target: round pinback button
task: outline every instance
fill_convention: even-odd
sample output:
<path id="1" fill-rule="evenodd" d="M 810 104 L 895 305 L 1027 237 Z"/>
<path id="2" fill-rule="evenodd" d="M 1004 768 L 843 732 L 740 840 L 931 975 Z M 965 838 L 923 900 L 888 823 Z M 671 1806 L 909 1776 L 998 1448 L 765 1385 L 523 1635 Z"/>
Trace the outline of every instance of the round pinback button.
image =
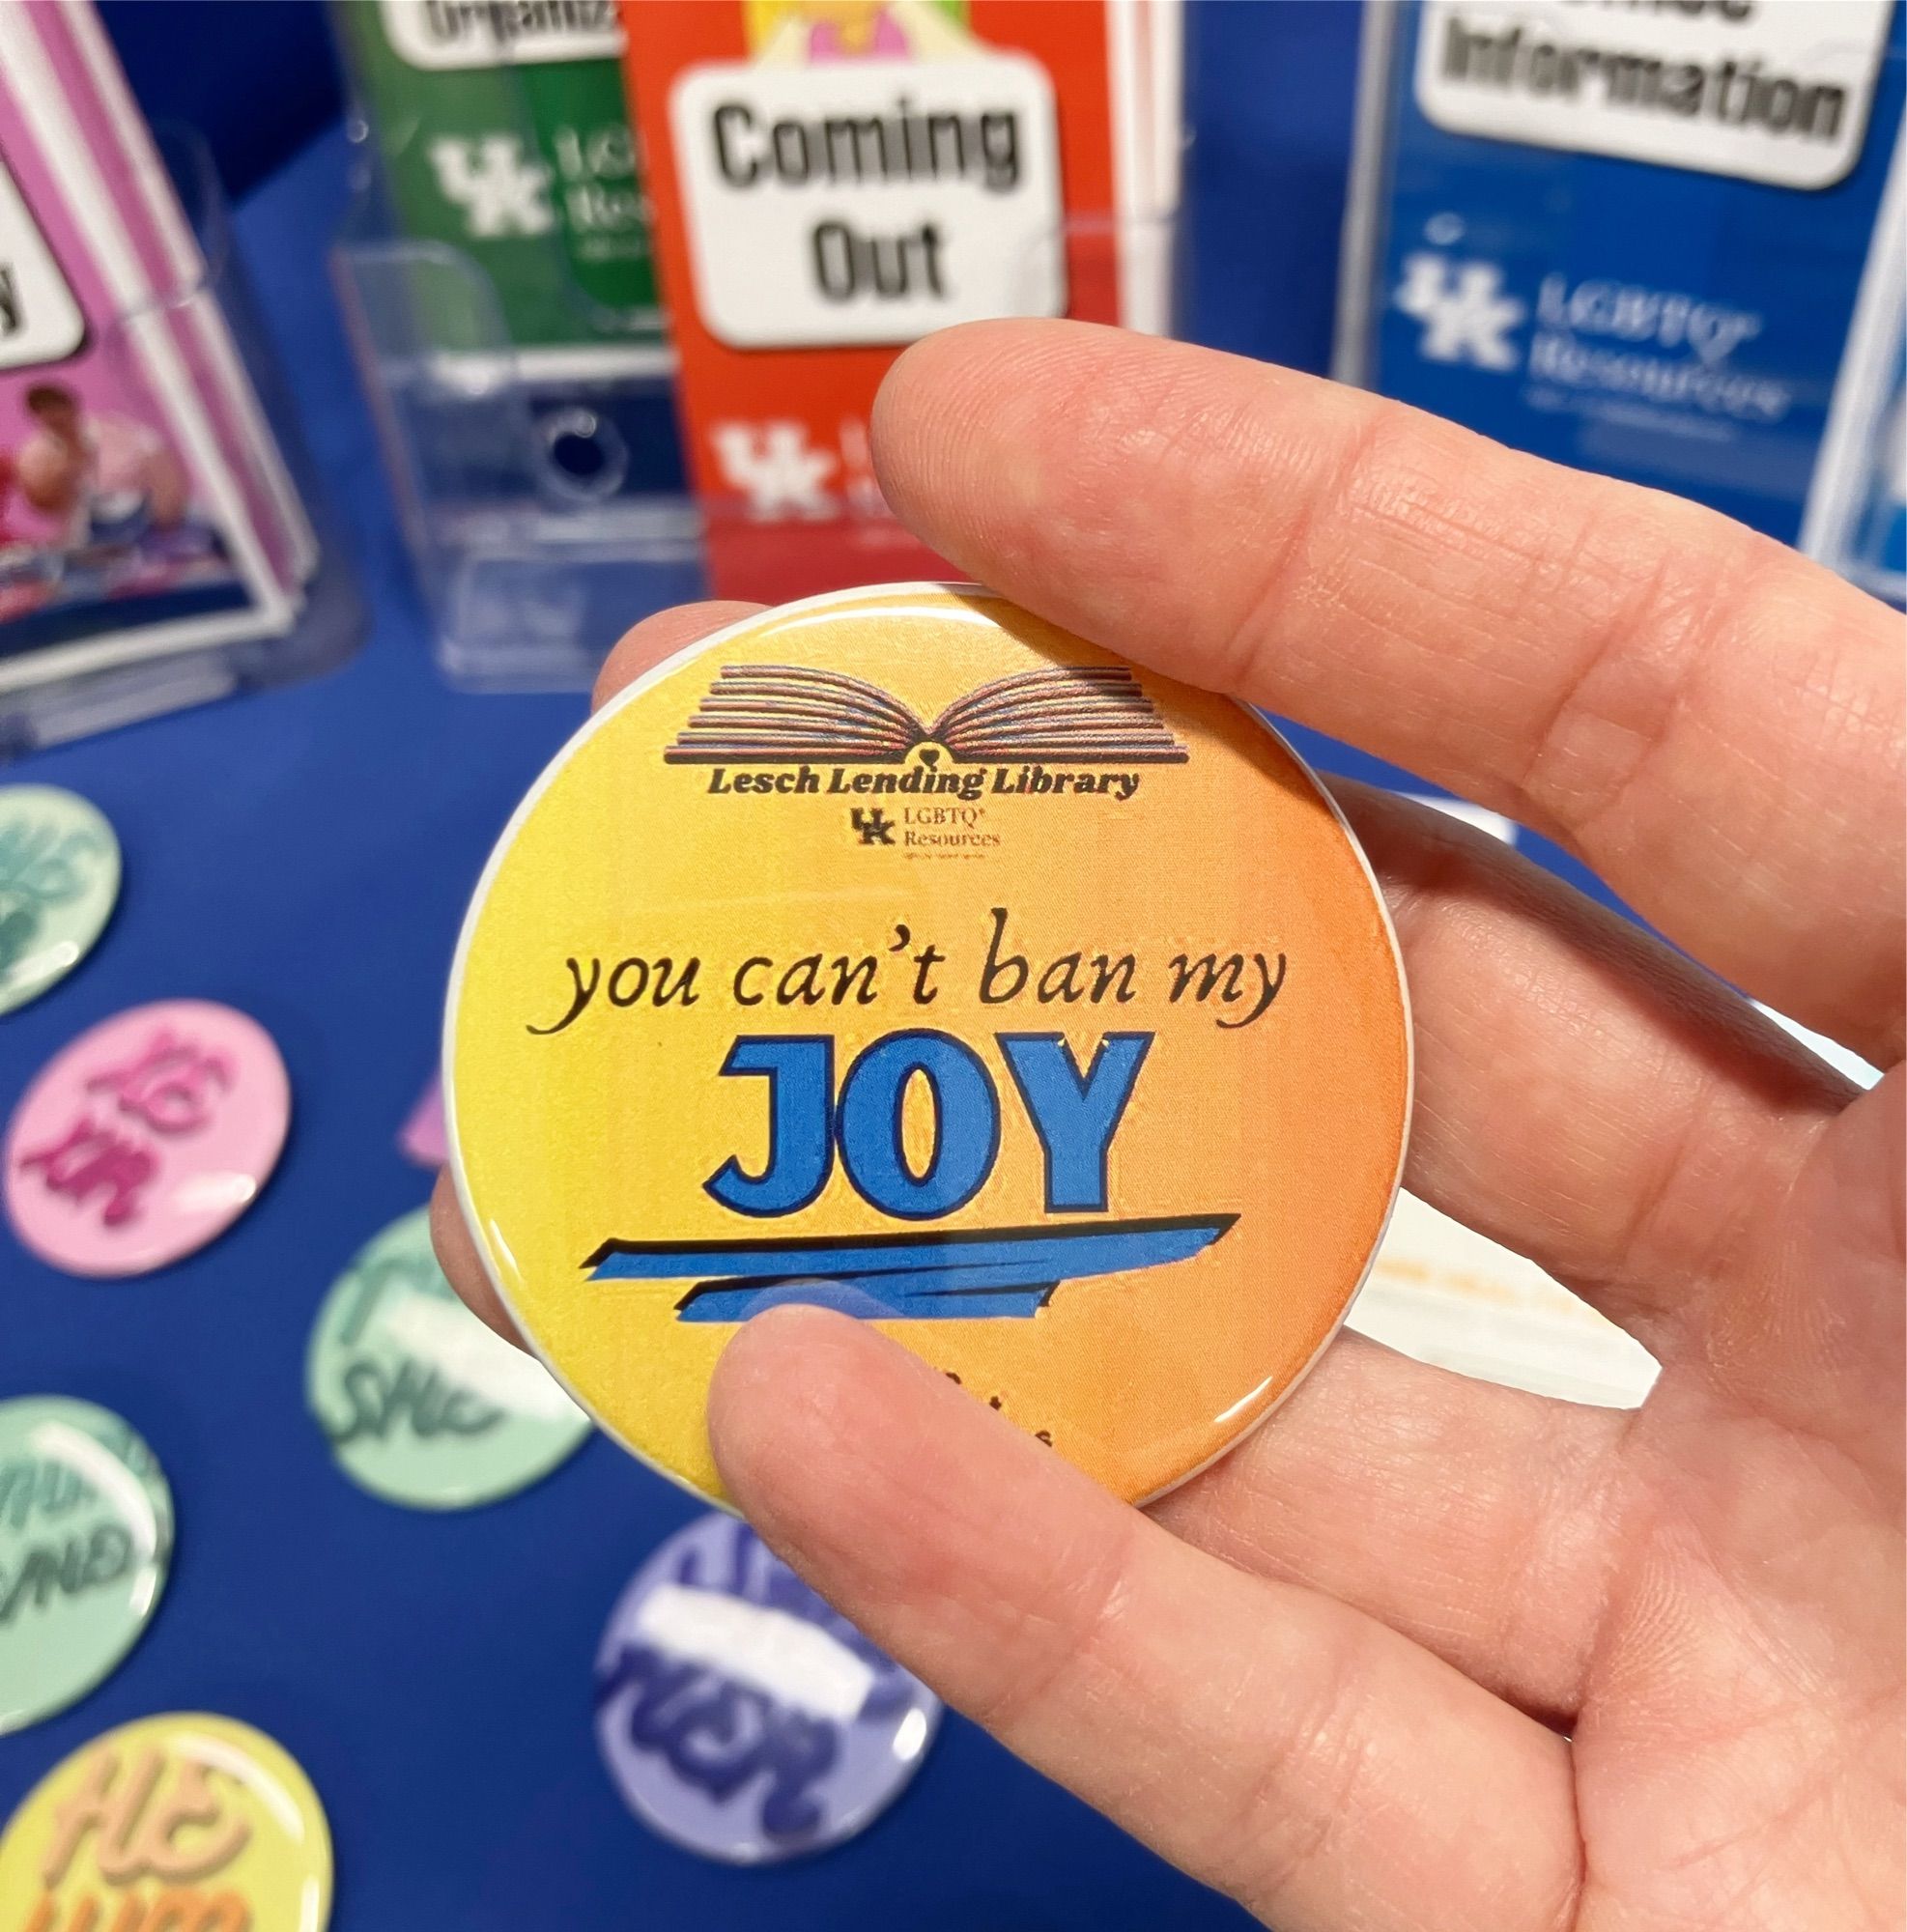
<path id="1" fill-rule="evenodd" d="M 25 1799 L 0 1837 L 0 1924 L 67 1932 L 67 1928 L 132 1926 L 187 1932 L 324 1932 L 331 1911 L 333 1853 L 323 1808 L 301 1768 L 273 1740 L 233 1719 L 198 1713 L 145 1718 L 99 1736 L 57 1765 Z"/>
<path id="2" fill-rule="evenodd" d="M 1331 1337 L 1377 1249 L 1400 1175 L 1411 1084 L 1407 999 L 1385 909 L 1362 854 L 1311 773 L 1253 712 L 1127 665 L 985 592 L 900 585 L 819 597 L 747 619 L 666 662 L 608 704 L 556 757 L 509 824 L 472 901 L 453 976 L 443 1054 L 453 1172 L 485 1265 L 519 1323 L 573 1394 L 626 1446 L 699 1492 L 721 1494 L 704 1425 L 708 1378 L 736 1324 L 781 1302 L 817 1302 L 871 1321 L 1126 1498 L 1154 1496 L 1210 1461 L 1265 1417 Z"/>
<path id="3" fill-rule="evenodd" d="M 718 1512 L 703 1516 L 669 1537 L 640 1569 L 616 1604 L 599 1649 L 594 1679 L 599 1749 L 626 1804 L 658 1833 L 694 1852 L 724 1862 L 758 1865 L 822 1850 L 855 1836 L 889 1807 L 917 1771 L 939 1724 L 941 1702 L 921 1682 L 880 1652 L 770 1552 L 746 1523 Z"/>
<path id="4" fill-rule="evenodd" d="M 88 801 L 63 788 L 32 784 L 0 785 L 0 1014 L 16 1009 L 49 989 L 87 955 L 103 930 L 117 901 L 121 877 L 121 848 L 108 819 Z"/>
<path id="5" fill-rule="evenodd" d="M 307 1399 L 339 1464 L 360 1486 L 388 1501 L 430 1510 L 470 1507 L 507 1496 L 543 1478 L 577 1451 L 592 1425 L 536 1359 L 505 1342 L 465 1308 L 443 1276 L 431 1246 L 428 1209 L 419 1209 L 392 1223 L 361 1250 L 325 1297 L 307 1355 Z"/>
<path id="6" fill-rule="evenodd" d="M 249 1208 L 278 1161 L 289 1123 L 290 1090 L 283 1063 L 270 1036 L 245 1014 L 213 1003 L 179 999 L 128 1009 L 82 1034 L 44 1066 L 14 1113 L 3 1152 L 8 1213 L 21 1240 L 44 1260 L 73 1274 L 101 1277 L 128 1276 L 159 1268 L 208 1243 Z"/>
<path id="7" fill-rule="evenodd" d="M 0 1734 L 21 1728 L 70 1706 L 104 1680 L 134 1644 L 154 1613 L 166 1580 L 173 1543 L 173 1508 L 168 1485 L 151 1449 L 122 1418 L 87 1401 L 38 1395 L 0 1401 Z"/>

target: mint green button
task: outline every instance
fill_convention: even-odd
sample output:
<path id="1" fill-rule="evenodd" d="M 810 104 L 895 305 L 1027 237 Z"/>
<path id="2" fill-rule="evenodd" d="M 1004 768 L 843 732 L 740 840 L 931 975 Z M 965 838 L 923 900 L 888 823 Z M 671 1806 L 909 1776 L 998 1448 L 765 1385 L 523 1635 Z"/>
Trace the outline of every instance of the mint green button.
<path id="1" fill-rule="evenodd" d="M 502 1340 L 464 1307 L 437 1265 L 429 1237 L 428 1211 L 421 1208 L 392 1223 L 361 1251 L 326 1295 L 307 1353 L 307 1400 L 340 1465 L 360 1486 L 388 1501 L 428 1510 L 473 1507 L 514 1493 L 551 1472 L 576 1451 L 590 1431 L 589 1421 L 535 1359 Z"/>
<path id="2" fill-rule="evenodd" d="M 110 823 L 90 802 L 69 791 L 40 784 L 0 785 L 0 1014 L 15 1009 L 51 988 L 90 952 L 109 919 L 120 892 L 121 851 Z"/>
<path id="3" fill-rule="evenodd" d="M 128 1651 L 153 1614 L 166 1579 L 173 1541 L 173 1511 L 169 1488 L 152 1451 L 124 1419 L 86 1401 L 43 1396 L 0 1401 L 0 1734 L 13 1731 L 68 1707 L 101 1682 Z"/>

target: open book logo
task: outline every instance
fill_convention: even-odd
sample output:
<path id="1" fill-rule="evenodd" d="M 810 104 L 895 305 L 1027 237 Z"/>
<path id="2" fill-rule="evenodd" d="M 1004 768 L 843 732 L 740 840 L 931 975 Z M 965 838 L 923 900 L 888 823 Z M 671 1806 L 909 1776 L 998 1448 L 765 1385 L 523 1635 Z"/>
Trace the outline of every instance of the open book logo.
<path id="1" fill-rule="evenodd" d="M 891 694 L 861 678 L 808 667 L 770 665 L 726 665 L 695 714 L 663 755 L 670 763 L 714 764 L 821 762 L 900 764 L 917 750 L 930 766 L 942 752 L 957 763 L 1176 764 L 1188 756 L 1130 670 L 1118 665 L 1053 668 L 1016 673 L 982 686 L 953 702 L 928 724 Z"/>

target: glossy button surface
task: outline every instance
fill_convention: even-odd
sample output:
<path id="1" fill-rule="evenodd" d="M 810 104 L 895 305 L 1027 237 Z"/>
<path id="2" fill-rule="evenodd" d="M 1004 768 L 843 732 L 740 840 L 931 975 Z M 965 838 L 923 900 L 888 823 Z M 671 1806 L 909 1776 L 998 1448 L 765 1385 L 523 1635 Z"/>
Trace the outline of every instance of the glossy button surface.
<path id="1" fill-rule="evenodd" d="M 819 598 L 749 619 L 666 663 L 604 708 L 547 770 L 495 852 L 464 929 L 443 1055 L 454 1171 L 486 1264 L 514 1316 L 570 1390 L 628 1447 L 706 1494 L 720 1492 L 704 1422 L 709 1375 L 739 1321 L 784 1301 L 817 1302 L 871 1321 L 1124 1497 L 1170 1489 L 1261 1421 L 1330 1338 L 1375 1252 L 1400 1172 L 1411 1077 L 1404 985 L 1384 908 L 1361 853 L 1308 770 L 1253 713 L 1123 663 L 987 594 L 896 585 Z"/>
<path id="2" fill-rule="evenodd" d="M 120 891 L 122 854 L 110 822 L 88 801 L 63 788 L 32 784 L 0 785 L 0 1014 L 19 1008 L 49 989 L 88 954 L 108 922 Z"/>
<path id="3" fill-rule="evenodd" d="M 55 1265 L 83 1276 L 126 1276 L 161 1267 L 212 1240 L 249 1208 L 276 1164 L 289 1126 L 290 1094 L 283 1063 L 270 1037 L 254 1020 L 227 1007 L 181 999 L 128 1009 L 84 1033 L 44 1066 L 14 1113 L 4 1149 L 7 1206 L 14 1227 L 27 1246 Z"/>
<path id="4" fill-rule="evenodd" d="M 467 1508 L 511 1494 L 546 1475 L 577 1451 L 591 1424 L 535 1358 L 500 1339 L 461 1303 L 439 1268 L 430 1241 L 428 1209 L 419 1209 L 392 1223 L 361 1250 L 325 1296 L 307 1356 L 307 1399 L 340 1466 L 362 1487 L 390 1501 L 430 1509 Z"/>
<path id="5" fill-rule="evenodd" d="M 823 1850 L 857 1834 L 891 1804 L 918 1769 L 940 1720 L 940 1702 L 929 1690 L 872 1645 L 811 1590 L 738 1520 L 710 1512 L 669 1538 L 638 1572 L 616 1604 L 599 1650 L 595 1682 L 598 1743 L 612 1776 L 630 1809 L 659 1833 L 710 1859 L 748 1865 Z"/>
<path id="6" fill-rule="evenodd" d="M 131 1647 L 153 1615 L 166 1579 L 173 1545 L 173 1509 L 167 1482 L 149 1447 L 122 1418 L 90 1403 L 62 1397 L 35 1396 L 0 1401 L 0 1732 L 12 1731 L 65 1708 L 100 1683 Z"/>
<path id="7" fill-rule="evenodd" d="M 273 1740 L 236 1720 L 199 1713 L 146 1718 L 99 1736 L 65 1759 L 28 1795 L 0 1837 L 0 1925 L 50 1932 L 115 1932 L 122 1926 L 157 1932 L 324 1932 L 331 1908 L 333 1854 L 323 1809 L 300 1767 Z"/>

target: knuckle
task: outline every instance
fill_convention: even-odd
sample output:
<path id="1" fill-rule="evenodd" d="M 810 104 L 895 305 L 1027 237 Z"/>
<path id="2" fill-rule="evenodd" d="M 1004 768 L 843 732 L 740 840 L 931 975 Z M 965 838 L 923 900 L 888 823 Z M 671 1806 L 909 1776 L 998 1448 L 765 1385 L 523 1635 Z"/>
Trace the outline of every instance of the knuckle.
<path id="1" fill-rule="evenodd" d="M 1124 1619 L 1132 1536 L 1139 1520 L 1135 1515 L 1085 1561 L 1073 1548 L 1052 1551 L 1047 1589 L 1032 1594 L 1038 1602 L 1019 1618 L 1010 1640 L 999 1649 L 990 1684 L 967 1702 L 967 1714 L 989 1732 L 1009 1743 L 1057 1705 L 1067 1700 L 1074 1680 L 1096 1666 Z"/>
<path id="2" fill-rule="evenodd" d="M 1308 1873 L 1332 1861 L 1340 1837 L 1359 1813 L 1358 1794 L 1369 1768 L 1368 1726 L 1359 1686 L 1362 1675 L 1350 1645 L 1340 1641 L 1329 1656 L 1320 1659 L 1313 1692 L 1267 1742 L 1259 1764 L 1241 1785 L 1236 1804 L 1227 1809 L 1210 1850 L 1210 1862 L 1223 1888 L 1255 1914 L 1269 1919 Z"/>
<path id="3" fill-rule="evenodd" d="M 1629 801 L 1680 736 L 1710 668 L 1750 628 L 1750 609 L 1760 588 L 1760 546 L 1745 537 L 1719 544 L 1712 539 L 1677 546 L 1652 522 L 1638 527 L 1637 513 L 1626 502 L 1593 516 L 1575 548 L 1574 582 L 1600 586 L 1594 619 L 1581 627 L 1583 641 L 1551 683 L 1523 735 L 1527 747 L 1513 784 L 1535 821 L 1558 829 L 1570 844 L 1584 845 L 1599 825 L 1619 825 Z"/>
<path id="4" fill-rule="evenodd" d="M 1329 533 L 1362 505 L 1379 514 L 1408 490 L 1403 477 L 1416 467 L 1405 454 L 1405 444 L 1417 434 L 1413 414 L 1370 398 L 1368 407 L 1345 430 L 1337 447 L 1315 479 L 1299 487 L 1284 516 L 1265 532 L 1264 548 L 1245 577 L 1245 589 L 1235 614 L 1222 628 L 1213 648 L 1212 686 L 1257 701 L 1268 701 L 1273 682 L 1265 669 L 1279 613 L 1297 600 L 1307 583 L 1328 584 L 1333 573 L 1319 560 L 1334 550 Z"/>

